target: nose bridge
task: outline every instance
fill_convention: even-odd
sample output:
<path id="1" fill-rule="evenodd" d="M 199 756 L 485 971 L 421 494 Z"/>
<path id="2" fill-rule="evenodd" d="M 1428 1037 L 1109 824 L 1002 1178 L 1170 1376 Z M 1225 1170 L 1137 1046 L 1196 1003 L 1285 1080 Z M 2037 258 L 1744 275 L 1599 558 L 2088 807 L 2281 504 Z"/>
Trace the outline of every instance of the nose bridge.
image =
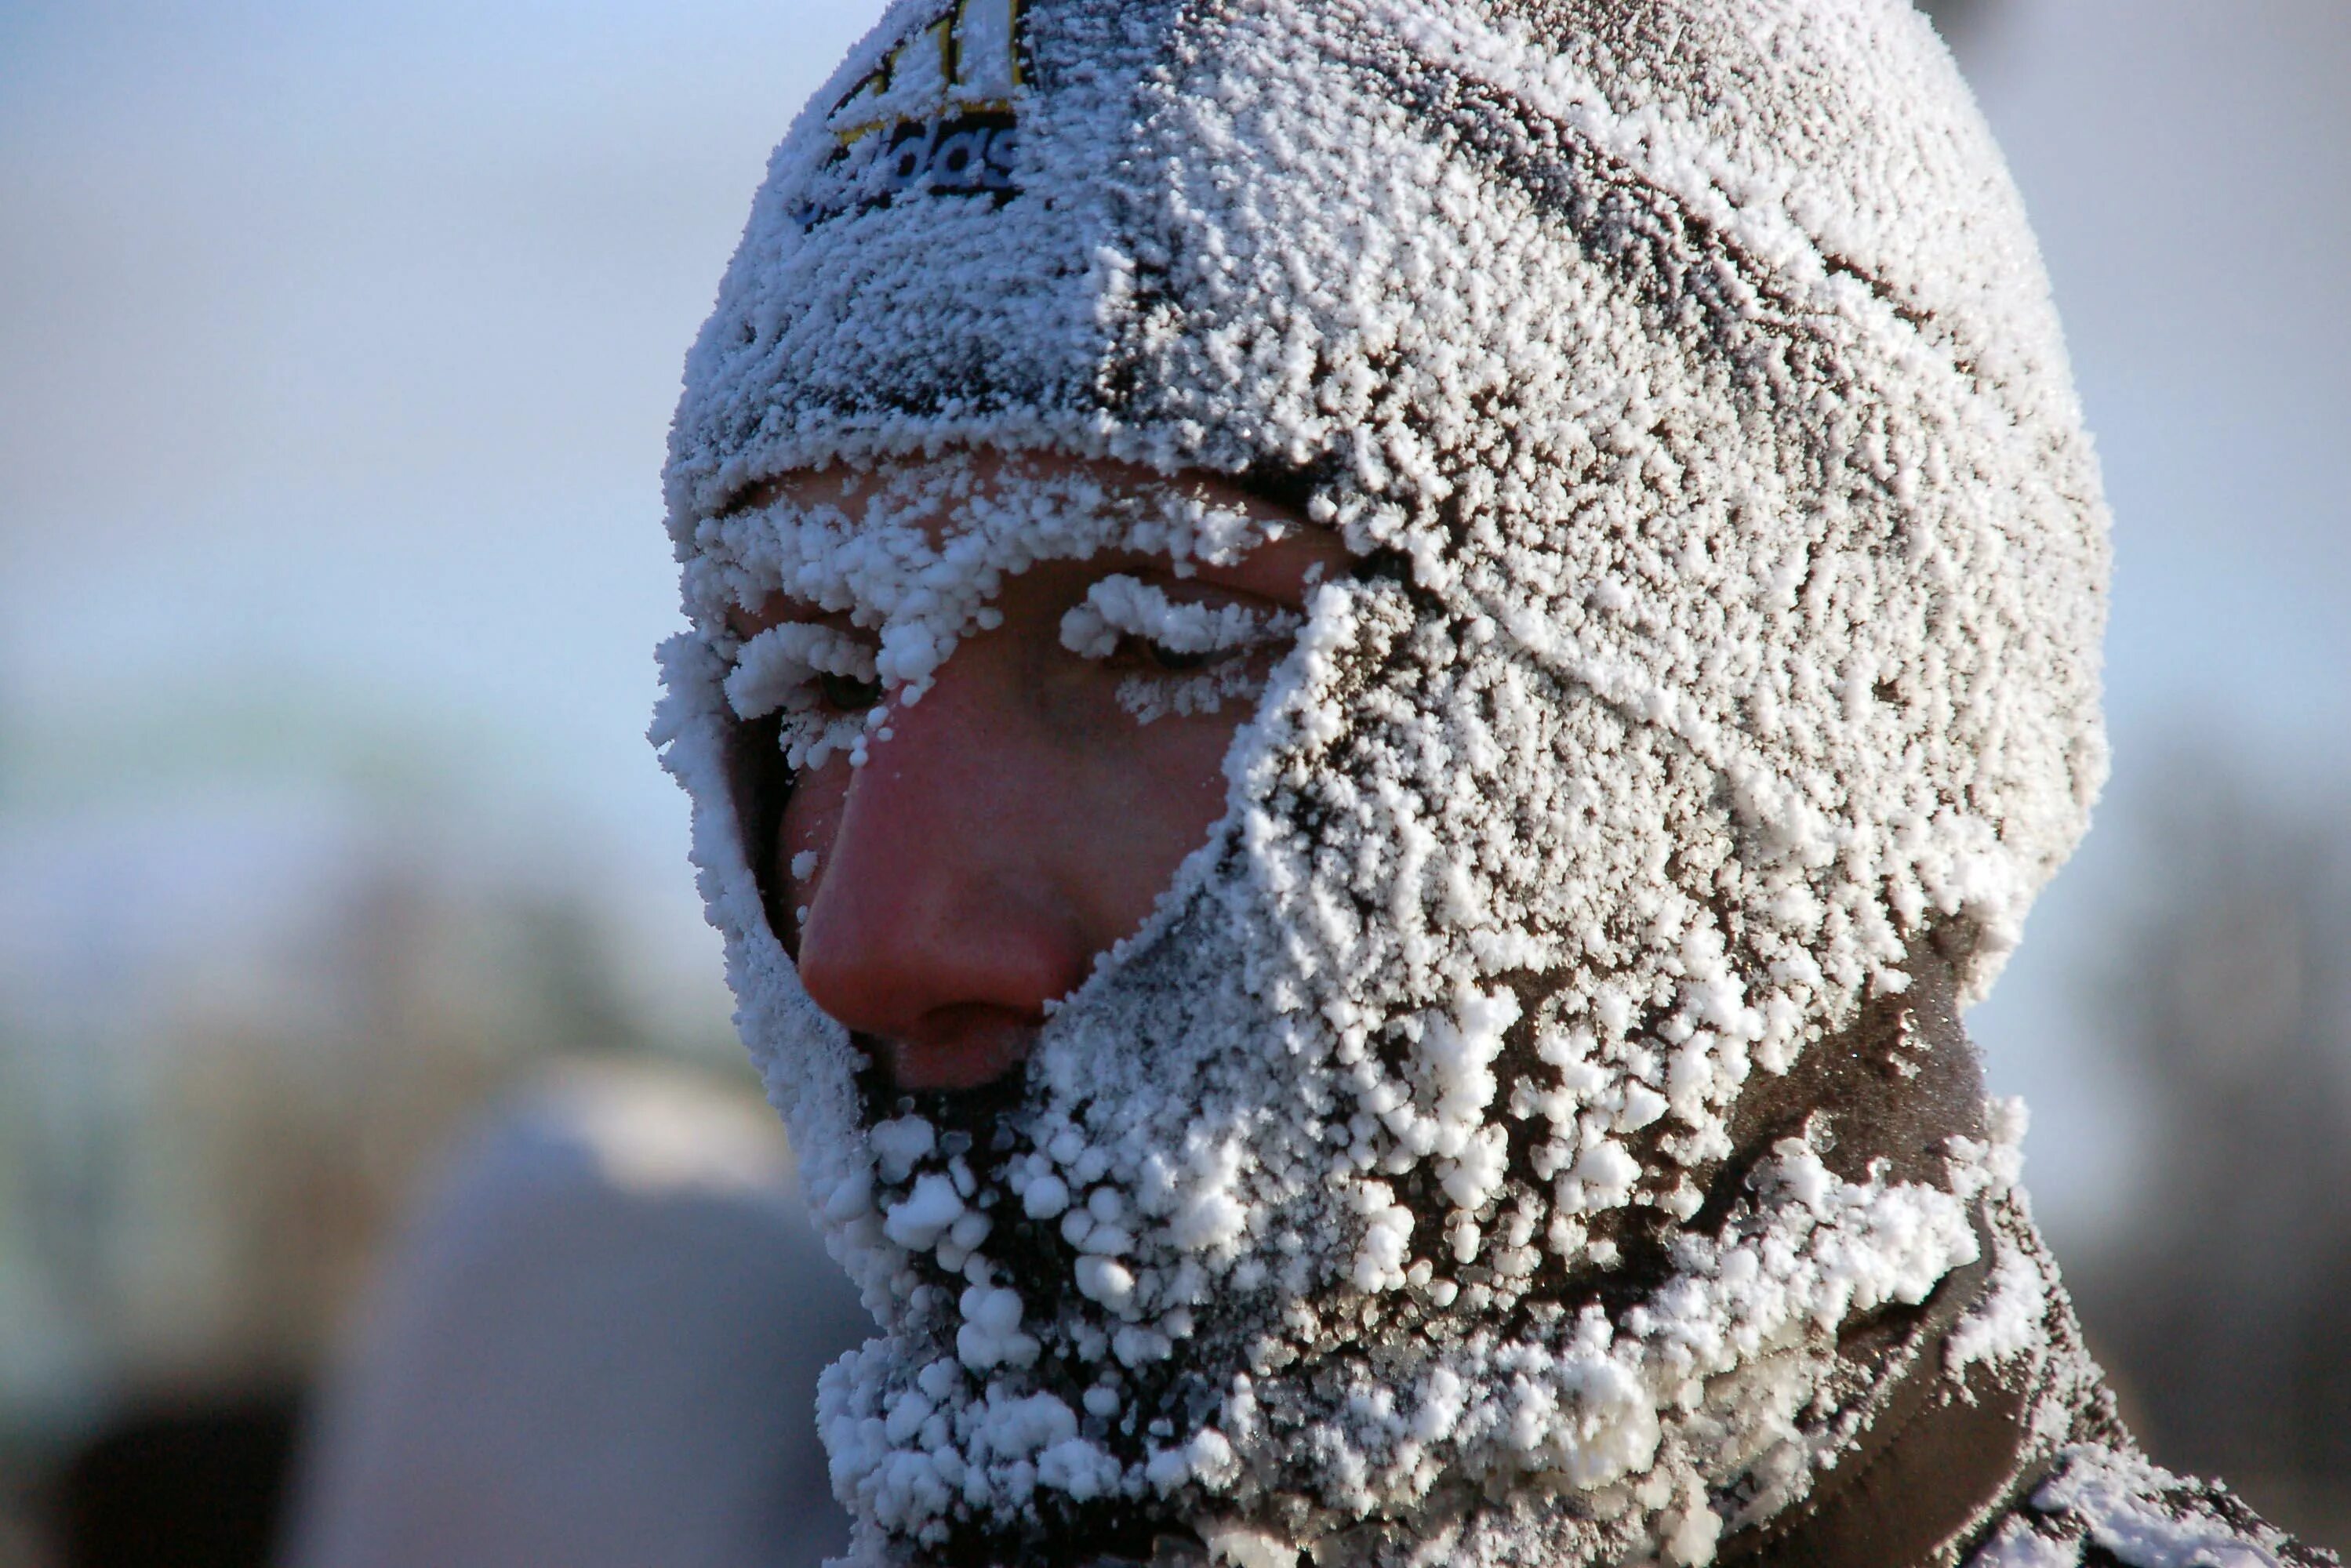
<path id="1" fill-rule="evenodd" d="M 939 1030 L 942 1020 L 983 1014 L 1034 1020 L 1046 1002 L 1074 988 L 1091 957 L 1053 873 L 1052 847 L 1039 831 L 1040 785 L 1050 786 L 1050 767 L 1024 724 L 1009 673 L 967 647 L 946 664 L 919 703 L 893 702 L 887 722 L 852 778 L 799 937 L 801 980 L 821 1009 L 852 1029 L 913 1040 Z"/>
<path id="2" fill-rule="evenodd" d="M 984 697 L 961 670 L 948 670 L 916 705 L 893 699 L 887 723 L 870 738 L 866 760 L 852 774 L 831 852 L 826 858 L 825 891 L 895 905 L 903 920 L 935 904 L 967 898 L 973 880 L 986 882 L 997 840 L 985 830 L 1002 813 L 995 790 L 1006 758 L 973 743 L 1005 727 L 990 720 Z"/>

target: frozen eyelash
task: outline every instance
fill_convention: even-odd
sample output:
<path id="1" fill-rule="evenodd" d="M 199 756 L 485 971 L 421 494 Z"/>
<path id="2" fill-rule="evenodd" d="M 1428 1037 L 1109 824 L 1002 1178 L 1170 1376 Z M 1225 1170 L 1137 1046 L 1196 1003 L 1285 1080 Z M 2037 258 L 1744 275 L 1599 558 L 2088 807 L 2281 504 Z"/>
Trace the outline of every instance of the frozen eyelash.
<path id="1" fill-rule="evenodd" d="M 1209 714 L 1218 711 L 1226 700 L 1253 694 L 1259 686 L 1258 672 L 1244 662 L 1219 665 L 1193 675 L 1131 675 L 1120 683 L 1115 695 L 1121 706 L 1142 725 L 1169 715 Z"/>
<path id="2" fill-rule="evenodd" d="M 878 679 L 873 648 L 832 627 L 793 622 L 758 632 L 743 645 L 725 683 L 726 696 L 737 717 L 748 721 L 782 711 L 786 717 L 778 738 L 789 767 L 820 767 L 838 749 L 858 754 L 866 719 L 854 715 L 826 717 L 815 711 L 815 678 L 829 674 L 870 683 Z"/>

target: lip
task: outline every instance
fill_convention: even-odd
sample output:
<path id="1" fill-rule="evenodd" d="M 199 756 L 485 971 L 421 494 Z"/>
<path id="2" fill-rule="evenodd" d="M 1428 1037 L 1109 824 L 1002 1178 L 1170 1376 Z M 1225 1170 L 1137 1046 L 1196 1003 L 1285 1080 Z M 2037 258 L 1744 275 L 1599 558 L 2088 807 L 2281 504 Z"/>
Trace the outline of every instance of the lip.
<path id="1" fill-rule="evenodd" d="M 936 1029 L 925 1030 L 929 1038 L 872 1037 L 872 1043 L 896 1088 L 905 1092 L 967 1091 L 978 1089 L 1003 1079 L 1029 1057 L 1040 1030 L 1038 1022 L 1000 1016 L 938 1019 Z"/>

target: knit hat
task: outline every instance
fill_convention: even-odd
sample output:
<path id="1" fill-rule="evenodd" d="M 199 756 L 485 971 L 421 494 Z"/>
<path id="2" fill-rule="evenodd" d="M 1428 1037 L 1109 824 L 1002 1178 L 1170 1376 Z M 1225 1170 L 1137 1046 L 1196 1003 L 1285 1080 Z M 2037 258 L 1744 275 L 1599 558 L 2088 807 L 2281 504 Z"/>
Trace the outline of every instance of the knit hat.
<path id="1" fill-rule="evenodd" d="M 1928 25 L 1897 0 L 905 0 L 851 55 L 781 143 L 687 370 L 664 484 L 694 630 L 667 644 L 657 742 L 695 803 L 695 854 L 750 1046 L 792 1131 L 808 1188 L 882 1330 L 827 1376 L 820 1417 L 864 1561 L 1087 1561 L 1182 1538 L 1240 1562 L 1711 1560 L 1721 1539 L 1801 1500 L 1858 1424 L 1834 1377 L 1837 1327 L 1975 1268 L 2000 1285 L 1974 1355 L 2047 1358 L 2044 1277 L 2022 1258 L 2001 1117 L 1922 1169 L 1836 1161 L 1828 1124 L 1797 1117 L 1757 1160 L 1735 1159 L 1739 1110 L 1942 966 L 1958 1006 L 1988 988 L 2037 891 L 2073 848 L 2105 768 L 2096 684 L 2106 519 L 2036 250 L 1996 149 Z M 1122 544 L 1210 556 L 1246 549 L 1264 526 L 1190 497 L 1020 462 L 1037 453 L 1230 476 L 1342 538 L 1357 570 L 1324 586 L 1228 760 L 1228 810 L 1146 924 L 1052 1013 L 1010 1097 L 966 1126 L 950 1111 L 900 1114 L 843 1030 L 815 1010 L 768 924 L 728 787 L 738 716 L 783 706 L 796 758 L 888 744 L 866 727 L 790 719 L 789 683 L 838 663 L 917 689 L 1027 563 Z M 853 618 L 865 642 L 744 644 L 726 615 L 781 590 Z M 762 481 L 830 465 L 872 474 L 864 514 L 770 497 Z M 946 500 L 961 522 L 934 541 L 912 521 Z"/>

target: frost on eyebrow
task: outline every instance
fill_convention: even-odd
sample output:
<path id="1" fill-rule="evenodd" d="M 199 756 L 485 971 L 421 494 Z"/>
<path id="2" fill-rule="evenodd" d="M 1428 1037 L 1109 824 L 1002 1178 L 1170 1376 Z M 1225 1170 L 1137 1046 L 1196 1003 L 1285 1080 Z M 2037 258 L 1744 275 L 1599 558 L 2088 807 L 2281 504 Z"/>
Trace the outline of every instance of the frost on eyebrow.
<path id="1" fill-rule="evenodd" d="M 1087 472 L 1048 469 L 1009 456 L 985 467 L 967 451 L 855 476 L 845 501 L 799 501 L 787 495 L 756 507 L 705 520 L 696 530 L 702 547 L 687 562 L 684 578 L 687 608 L 717 656 L 740 660 L 727 616 L 784 593 L 871 632 L 870 661 L 855 673 L 893 688 L 901 703 L 917 704 L 962 636 L 998 622 L 991 602 L 1006 579 L 1046 559 L 1086 559 L 1107 550 L 1164 556 L 1179 577 L 1204 564 L 1229 564 L 1291 526 L 1286 519 L 1242 511 L 1176 481 L 1115 486 Z M 801 658 L 796 642 L 773 644 L 778 658 Z"/>
<path id="2" fill-rule="evenodd" d="M 1098 659 L 1112 654 L 1122 636 L 1132 635 L 1181 654 L 1208 654 L 1266 645 L 1294 634 L 1303 622 L 1296 613 L 1235 603 L 1216 604 L 1171 599 L 1163 589 L 1125 574 L 1113 574 L 1092 585 L 1084 601 L 1065 613 L 1061 629 L 1061 643 L 1072 653 Z"/>
<path id="3" fill-rule="evenodd" d="M 1246 696 L 1261 685 L 1262 669 L 1250 661 L 1213 657 L 1275 647 L 1294 636 L 1304 622 L 1297 613 L 1269 606 L 1172 600 L 1162 588 L 1124 574 L 1113 574 L 1092 585 L 1085 600 L 1064 613 L 1060 632 L 1062 645 L 1083 658 L 1107 658 L 1124 638 L 1136 638 L 1176 654 L 1211 656 L 1205 667 L 1194 673 L 1136 673 L 1123 678 L 1116 692 L 1121 705 L 1143 725 L 1165 716 L 1214 713 L 1228 701 Z"/>
<path id="4" fill-rule="evenodd" d="M 809 705 L 808 683 L 819 674 L 835 674 L 871 683 L 877 675 L 872 647 L 832 628 L 810 623 L 785 623 L 764 630 L 742 645 L 725 686 L 727 697 L 737 716 L 749 721 L 779 710 L 796 711 Z"/>

